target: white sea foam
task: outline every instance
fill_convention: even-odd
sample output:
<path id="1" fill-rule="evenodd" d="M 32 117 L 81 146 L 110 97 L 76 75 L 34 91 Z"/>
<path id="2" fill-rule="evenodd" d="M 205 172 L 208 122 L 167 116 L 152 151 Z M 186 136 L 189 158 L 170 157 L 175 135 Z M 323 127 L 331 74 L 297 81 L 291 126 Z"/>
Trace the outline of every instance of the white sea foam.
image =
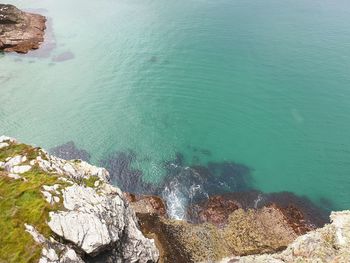
<path id="1" fill-rule="evenodd" d="M 263 199 L 263 197 L 260 193 L 257 198 L 257 199 L 254 200 L 254 208 L 257 209 L 258 207 L 259 201 L 260 203 Z"/>
<path id="2" fill-rule="evenodd" d="M 188 202 L 188 199 L 183 191 L 181 191 L 181 187 L 179 183 L 177 181 L 173 181 L 166 187 L 162 193 L 163 198 L 165 201 L 167 205 L 168 212 L 168 216 L 173 219 L 181 220 L 185 220 L 186 218 L 186 210 Z"/>

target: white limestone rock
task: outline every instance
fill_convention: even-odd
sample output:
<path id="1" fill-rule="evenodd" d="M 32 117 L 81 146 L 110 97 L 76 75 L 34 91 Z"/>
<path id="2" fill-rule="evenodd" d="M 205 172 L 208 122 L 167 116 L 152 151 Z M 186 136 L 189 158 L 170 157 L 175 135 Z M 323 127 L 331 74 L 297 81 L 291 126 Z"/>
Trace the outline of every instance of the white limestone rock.
<path id="1" fill-rule="evenodd" d="M 159 258 L 159 253 L 155 245 L 154 240 L 144 237 L 138 227 L 136 216 L 131 208 L 123 198 L 123 194 L 120 189 L 109 184 L 110 177 L 106 169 L 93 166 L 83 161 L 67 161 L 48 154 L 45 150 L 38 149 L 38 155 L 36 159 L 28 161 L 26 156 L 7 157 L 4 162 L 0 163 L 0 167 L 4 167 L 7 172 L 13 174 L 20 174 L 28 171 L 36 165 L 45 172 L 55 176 L 59 175 L 59 181 L 70 184 L 63 189 L 61 184 L 56 184 L 52 186 L 44 185 L 41 190 L 44 198 L 51 204 L 63 201 L 64 210 L 50 213 L 49 226 L 55 234 L 68 242 L 69 246 L 59 242 L 56 236 L 46 239 L 31 226 L 27 225 L 25 230 L 32 235 L 34 240 L 43 246 L 42 255 L 39 263 L 59 263 L 84 262 L 77 252 L 105 258 L 107 252 L 108 261 L 115 262 L 136 262 L 140 263 L 157 262 Z M 84 181 L 92 176 L 98 178 L 93 188 L 84 186 Z M 17 143 L 13 138 L 1 136 L 0 143 Z"/>
<path id="2" fill-rule="evenodd" d="M 53 202 L 53 197 L 51 193 L 47 191 L 41 191 L 44 196 L 45 199 L 48 203 L 52 204 Z"/>
<path id="3" fill-rule="evenodd" d="M 57 195 L 60 194 L 58 190 L 60 187 L 60 185 L 58 184 L 56 184 L 52 186 L 44 185 L 42 186 L 45 191 L 51 192 L 57 194 Z"/>
<path id="4" fill-rule="evenodd" d="M 49 249 L 44 248 L 42 252 L 42 258 L 46 258 L 47 262 L 58 262 L 59 260 L 59 258 L 56 252 L 53 248 L 49 248 Z"/>
<path id="5" fill-rule="evenodd" d="M 60 202 L 60 198 L 57 196 L 53 196 L 53 200 L 55 203 L 59 203 Z"/>
<path id="6" fill-rule="evenodd" d="M 15 174 L 19 174 L 24 173 L 30 170 L 33 167 L 30 165 L 19 165 L 27 161 L 27 157 L 25 156 L 17 155 L 15 156 L 6 158 L 5 163 L 1 162 L 0 165 L 0 167 L 4 168 L 7 172 Z"/>
<path id="7" fill-rule="evenodd" d="M 11 173 L 22 174 L 28 172 L 30 169 L 31 171 L 32 166 L 30 165 L 17 165 L 19 166 L 14 166 L 9 169 L 10 174 Z"/>
<path id="8" fill-rule="evenodd" d="M 145 238 L 137 227 L 136 219 L 134 213 L 124 201 L 119 189 L 109 186 L 98 189 L 102 192 L 98 193 L 93 188 L 81 186 L 76 184 L 63 190 L 63 205 L 67 211 L 54 212 L 50 213 L 50 220 L 48 224 L 54 233 L 73 243 L 87 253 L 93 256 L 98 254 L 108 248 L 119 246 L 121 251 L 119 256 L 126 262 L 146 262 L 150 261 L 154 262 L 158 261 L 159 253 L 155 246 L 154 241 L 149 239 Z"/>
<path id="9" fill-rule="evenodd" d="M 4 148 L 9 146 L 9 144 L 4 142 L 1 142 L 0 145 L 0 149 Z"/>
<path id="10" fill-rule="evenodd" d="M 60 261 L 60 262 L 65 263 L 84 263 L 84 262 L 76 253 L 73 249 L 68 248 L 62 255 Z"/>
<path id="11" fill-rule="evenodd" d="M 44 236 L 39 233 L 33 226 L 28 224 L 24 224 L 25 226 L 26 231 L 30 234 L 37 243 L 41 244 L 45 243 L 46 240 Z"/>
<path id="12" fill-rule="evenodd" d="M 107 246 L 114 242 L 118 239 L 118 235 L 114 235 L 110 236 L 108 230 L 107 225 L 94 214 L 82 213 L 72 211 L 70 212 L 62 212 L 55 214 L 50 214 L 51 218 L 49 225 L 52 230 L 58 235 L 63 237 L 65 239 L 72 242 L 89 254 L 94 255 L 103 250 Z"/>
<path id="13" fill-rule="evenodd" d="M 23 178 L 17 174 L 9 173 L 6 175 L 10 178 L 17 180 Z"/>
<path id="14" fill-rule="evenodd" d="M 8 171 L 13 167 L 22 163 L 26 161 L 27 159 L 27 157 L 25 156 L 24 156 L 19 155 L 15 156 L 11 158 L 7 161 L 6 161 L 5 165 L 5 169 Z"/>
<path id="15" fill-rule="evenodd" d="M 342 248 L 349 249 L 350 252 L 350 210 L 346 211 L 334 212 L 333 211 L 330 217 L 331 218 L 332 224 L 335 228 L 336 238 L 336 243 L 339 248 Z"/>
<path id="16" fill-rule="evenodd" d="M 54 172 L 58 174 L 63 175 L 75 180 L 80 180 L 84 178 L 87 179 L 91 177 L 91 176 L 95 176 L 106 182 L 108 182 L 110 178 L 109 174 L 107 170 L 103 168 L 93 166 L 83 161 L 75 162 L 77 161 L 67 161 L 57 157 L 53 156 L 42 150 L 41 150 L 44 155 L 45 153 L 46 159 L 44 159 L 40 156 L 36 157 L 35 164 L 38 164 L 40 168 L 47 172 Z"/>
<path id="17" fill-rule="evenodd" d="M 0 143 L 7 142 L 13 142 L 13 143 L 17 142 L 16 139 L 6 136 L 2 135 L 4 136 L 0 136 Z"/>
<path id="18" fill-rule="evenodd" d="M 51 204 L 58 203 L 60 202 L 60 198 L 56 195 L 60 195 L 59 188 L 62 187 L 58 184 L 56 184 L 51 186 L 45 185 L 42 186 L 43 190 L 41 191 L 45 198 L 47 202 Z"/>
<path id="19" fill-rule="evenodd" d="M 74 250 L 69 247 L 58 242 L 53 239 L 48 240 L 42 235 L 31 225 L 25 224 L 26 231 L 32 236 L 35 241 L 43 246 L 41 257 L 39 260 L 39 263 L 84 263 L 84 261 L 78 256 Z"/>

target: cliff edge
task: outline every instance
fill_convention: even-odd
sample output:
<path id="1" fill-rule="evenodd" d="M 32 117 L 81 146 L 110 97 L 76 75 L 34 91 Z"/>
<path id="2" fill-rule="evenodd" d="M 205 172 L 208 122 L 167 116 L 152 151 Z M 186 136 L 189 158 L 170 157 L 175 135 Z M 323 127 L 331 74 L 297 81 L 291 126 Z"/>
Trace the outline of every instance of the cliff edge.
<path id="1" fill-rule="evenodd" d="M 103 168 L 98 168 L 80 160 L 67 161 L 50 155 L 42 149 L 22 144 L 12 138 L 0 136 L 0 207 L 2 212 L 0 216 L 0 227 L 1 231 L 0 242 L 0 262 L 39 262 L 43 263 L 78 262 L 157 262 L 159 254 L 153 240 L 144 237 L 138 227 L 138 222 L 132 209 L 125 200 L 121 191 L 109 183 L 109 173 Z"/>
<path id="2" fill-rule="evenodd" d="M 196 222 L 174 220 L 167 217 L 166 207 L 161 198 L 154 196 L 137 196 L 123 192 L 118 188 L 110 184 L 110 175 L 106 169 L 93 166 L 81 160 L 64 160 L 49 154 L 40 148 L 23 144 L 10 137 L 0 136 L 0 262 L 38 262 L 42 263 L 99 262 L 138 262 L 142 263 L 161 262 L 218 262 L 222 263 L 237 262 L 273 262 L 350 262 L 350 211 L 332 212 L 331 223 L 317 229 L 310 227 L 298 209 L 294 207 L 282 208 L 275 205 L 269 205 L 254 209 L 244 209 L 240 203 L 219 196 L 210 198 L 197 210 Z"/>

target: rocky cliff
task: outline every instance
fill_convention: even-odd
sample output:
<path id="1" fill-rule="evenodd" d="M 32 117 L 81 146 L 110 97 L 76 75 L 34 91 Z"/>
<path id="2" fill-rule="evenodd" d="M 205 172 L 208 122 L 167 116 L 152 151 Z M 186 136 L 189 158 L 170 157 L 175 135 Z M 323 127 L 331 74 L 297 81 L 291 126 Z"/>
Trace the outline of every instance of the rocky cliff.
<path id="1" fill-rule="evenodd" d="M 139 196 L 124 192 L 109 183 L 109 173 L 103 168 L 99 168 L 80 160 L 64 160 L 51 155 L 42 149 L 20 143 L 12 138 L 1 136 L 0 141 L 0 241 L 0 262 L 39 262 L 43 263 L 86 262 L 223 262 L 350 262 L 350 211 L 337 212 L 331 213 L 331 223 L 318 229 L 310 222 L 317 222 L 295 206 L 272 203 L 255 208 L 248 207 L 234 194 L 211 197 L 207 200 L 192 207 L 190 222 L 168 219 L 166 206 L 161 198 L 156 196 Z"/>
<path id="2" fill-rule="evenodd" d="M 79 160 L 67 161 L 50 155 L 42 149 L 19 143 L 14 139 L 4 136 L 0 136 L 0 206 L 2 213 L 0 217 L 0 227 L 1 231 L 0 242 L 0 262 L 71 262 L 158 262 L 158 251 L 152 239 L 145 238 L 139 229 L 137 220 L 133 211 L 124 198 L 122 192 L 117 188 L 109 184 L 109 174 L 105 169 L 92 166 L 85 162 Z"/>
<path id="3" fill-rule="evenodd" d="M 38 49 L 40 45 L 44 40 L 44 32 L 46 28 L 45 24 L 46 18 L 38 14 L 35 14 L 24 12 L 11 5 L 0 4 L 0 49 L 7 52 L 11 52 L 26 53 L 30 50 L 34 49 Z"/>

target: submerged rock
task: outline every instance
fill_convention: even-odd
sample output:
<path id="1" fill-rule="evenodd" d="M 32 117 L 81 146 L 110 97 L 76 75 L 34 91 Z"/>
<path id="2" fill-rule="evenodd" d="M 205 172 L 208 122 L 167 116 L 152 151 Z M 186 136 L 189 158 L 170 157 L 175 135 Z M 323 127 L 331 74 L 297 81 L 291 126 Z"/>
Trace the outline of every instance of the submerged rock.
<path id="1" fill-rule="evenodd" d="M 69 142 L 63 144 L 52 148 L 48 151 L 52 154 L 60 158 L 67 160 L 79 159 L 85 161 L 89 161 L 91 156 L 90 155 L 86 150 L 77 148 L 74 142 L 73 141 L 69 141 Z"/>
<path id="2" fill-rule="evenodd" d="M 11 52 L 26 53 L 33 49 L 38 49 L 40 45 L 44 40 L 44 32 L 46 28 L 45 24 L 46 18 L 38 14 L 27 13 L 22 11 L 11 5 L 0 4 L 0 50 L 3 50 L 7 52 Z"/>
<path id="3" fill-rule="evenodd" d="M 101 161 L 101 165 L 109 171 L 111 178 L 112 183 L 116 185 L 125 191 L 137 194 L 153 194 L 157 192 L 157 186 L 143 180 L 142 178 L 143 174 L 141 170 L 132 167 L 132 162 L 136 160 L 136 154 L 132 151 L 127 151 L 125 152 L 115 152 L 111 154 Z"/>
<path id="4" fill-rule="evenodd" d="M 64 52 L 52 58 L 52 61 L 55 62 L 61 62 L 69 60 L 74 59 L 75 55 L 71 52 L 69 51 L 65 51 L 67 52 Z"/>

